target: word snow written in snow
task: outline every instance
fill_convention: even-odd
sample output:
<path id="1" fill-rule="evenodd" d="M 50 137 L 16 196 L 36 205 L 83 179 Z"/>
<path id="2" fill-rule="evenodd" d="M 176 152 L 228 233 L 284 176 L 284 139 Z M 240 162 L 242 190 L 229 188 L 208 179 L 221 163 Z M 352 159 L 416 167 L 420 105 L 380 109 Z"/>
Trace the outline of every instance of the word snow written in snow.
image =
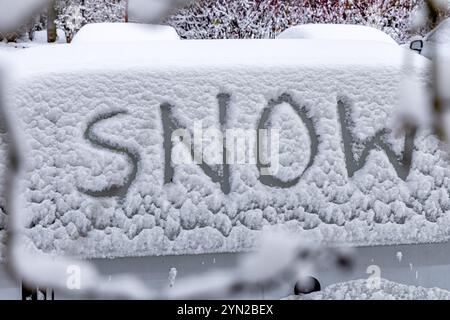
<path id="1" fill-rule="evenodd" d="M 260 182 L 267 186 L 281 188 L 289 188 L 297 184 L 305 172 L 313 165 L 318 152 L 319 137 L 314 126 L 314 122 L 307 114 L 307 110 L 298 104 L 287 94 L 282 95 L 279 99 L 271 101 L 268 107 L 263 110 L 256 130 L 246 130 L 226 127 L 226 118 L 230 95 L 220 93 L 217 97 L 219 104 L 219 116 L 220 128 L 210 128 L 204 129 L 201 121 L 194 121 L 193 130 L 182 127 L 174 116 L 172 110 L 173 106 L 166 103 L 161 105 L 161 113 L 164 141 L 164 180 L 165 184 L 173 182 L 174 168 L 177 164 L 196 164 L 215 182 L 219 182 L 224 194 L 229 194 L 231 190 L 230 183 L 230 164 L 256 164 L 260 173 Z M 310 159 L 305 169 L 296 178 L 289 181 L 283 181 L 275 177 L 279 169 L 279 128 L 268 129 L 269 119 L 275 107 L 281 104 L 287 104 L 293 108 L 307 129 L 310 142 Z M 350 178 L 365 165 L 368 156 L 373 149 L 378 148 L 383 150 L 396 172 L 399 178 L 406 180 L 410 172 L 416 132 L 413 130 L 406 132 L 402 158 L 398 156 L 384 140 L 384 136 L 389 132 L 385 129 L 381 130 L 373 137 L 367 141 L 358 159 L 354 155 L 352 146 L 356 143 L 350 130 L 353 126 L 349 107 L 339 100 L 337 106 L 344 148 L 346 167 Z M 132 176 L 127 179 L 128 183 L 122 193 L 124 195 L 136 177 L 137 171 L 138 156 L 130 153 L 124 148 L 98 141 L 90 132 L 96 123 L 121 114 L 121 111 L 101 116 L 95 121 L 89 125 L 85 135 L 86 139 L 101 147 L 125 153 L 132 158 L 134 166 Z M 114 195 L 118 192 L 102 191 L 98 196 Z M 218 165 L 222 165 L 222 169 L 216 170 L 212 169 Z M 212 142 L 205 146 L 204 141 Z M 186 157 L 186 149 L 190 152 Z"/>

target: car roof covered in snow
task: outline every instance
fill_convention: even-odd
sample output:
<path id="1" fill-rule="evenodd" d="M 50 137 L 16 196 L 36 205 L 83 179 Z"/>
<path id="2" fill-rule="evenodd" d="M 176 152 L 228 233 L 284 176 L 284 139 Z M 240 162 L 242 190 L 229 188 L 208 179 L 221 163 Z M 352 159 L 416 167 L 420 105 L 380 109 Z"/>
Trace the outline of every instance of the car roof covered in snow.
<path id="1" fill-rule="evenodd" d="M 389 35 L 377 29 L 370 27 L 358 25 L 334 24 L 305 24 L 291 27 L 282 32 L 278 37 L 278 39 L 311 39 L 334 40 L 349 40 L 370 41 L 383 42 L 393 44 L 398 44 Z"/>
<path id="2" fill-rule="evenodd" d="M 180 40 L 179 36 L 173 27 L 161 25 L 153 25 L 134 23 L 94 23 L 92 24 L 88 24 L 81 28 L 72 40 L 72 44 L 95 43 L 143 43 L 156 40 Z"/>
<path id="3" fill-rule="evenodd" d="M 399 67 L 403 65 L 407 56 L 419 65 L 426 66 L 429 60 L 399 46 L 393 46 L 382 42 L 364 43 L 357 41 L 336 41 L 314 40 L 293 41 L 287 40 L 185 40 L 183 41 L 155 41 L 150 44 L 143 43 L 122 45 L 118 44 L 61 45 L 28 49 L 20 52 L 8 52 L 3 54 L 12 57 L 11 64 L 15 65 L 14 72 L 15 77 L 46 72 L 59 72 L 105 70 L 114 70 L 150 68 L 154 69 L 169 68 L 178 68 L 195 69 L 204 67 L 221 68 L 232 67 L 238 65 L 264 68 L 274 66 L 328 66 L 355 65 L 376 67 L 385 66 Z"/>

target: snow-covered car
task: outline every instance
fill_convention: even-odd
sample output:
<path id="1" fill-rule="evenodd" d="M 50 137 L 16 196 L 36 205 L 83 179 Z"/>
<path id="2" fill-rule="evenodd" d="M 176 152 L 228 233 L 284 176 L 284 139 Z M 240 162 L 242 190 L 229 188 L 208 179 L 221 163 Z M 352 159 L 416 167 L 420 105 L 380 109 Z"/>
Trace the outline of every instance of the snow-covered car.
<path id="1" fill-rule="evenodd" d="M 409 47 L 411 50 L 416 51 L 420 54 L 430 59 L 432 58 L 433 50 L 434 46 L 450 45 L 450 18 L 444 20 L 434 29 L 424 37 L 421 39 L 414 39 L 410 42 Z"/>
<path id="2" fill-rule="evenodd" d="M 377 29 L 370 27 L 358 25 L 342 24 L 305 24 L 291 27 L 282 32 L 276 39 L 307 39 L 330 40 L 349 40 L 368 41 L 385 42 L 383 43 L 397 44 L 395 40 L 387 34 Z"/>
<path id="3" fill-rule="evenodd" d="M 91 44 L 110 43 L 143 43 L 156 40 L 179 40 L 180 38 L 176 31 L 173 27 L 161 25 L 153 25 L 134 23 L 95 23 L 91 24 L 88 24 L 81 28 L 79 32 L 74 37 L 71 44 L 82 44 L 87 43 Z"/>
<path id="4" fill-rule="evenodd" d="M 426 83 L 429 60 L 395 45 L 382 42 L 302 40 L 217 40 L 154 41 L 149 46 L 141 43 L 100 45 L 91 50 L 81 45 L 44 46 L 6 55 L 12 61 L 2 83 L 9 94 L 4 103 L 7 124 L 12 123 L 18 135 L 19 157 L 24 160 L 16 179 L 13 211 L 7 213 L 16 220 L 23 245 L 18 248 L 21 274 L 52 275 L 42 280 L 61 281 L 41 285 L 46 288 L 67 288 L 68 267 L 82 265 L 83 261 L 60 264 L 57 272 L 49 272 L 43 258 L 68 255 L 92 260 L 106 276 L 101 277 L 83 267 L 79 274 L 93 274 L 98 285 L 83 284 L 83 288 L 117 288 L 125 290 L 115 282 L 124 270 L 135 273 L 150 292 L 164 297 L 185 294 L 186 282 L 196 291 L 189 296 L 201 296 L 188 277 L 234 265 L 246 267 L 238 270 L 239 280 L 252 276 L 252 298 L 279 298 L 301 288 L 292 282 L 275 292 L 259 289 L 261 281 L 277 279 L 272 270 L 284 277 L 285 266 L 299 257 L 297 243 L 344 244 L 371 247 L 355 263 L 355 274 L 365 274 L 371 257 L 386 257 L 378 268 L 388 270 L 400 249 L 408 260 L 395 269 L 396 275 L 411 272 L 407 263 L 418 265 L 431 260 L 425 253 L 418 258 L 405 246 L 391 248 L 397 244 L 419 244 L 448 241 L 450 227 L 446 186 L 441 177 L 450 176 L 450 167 L 435 142 L 436 138 L 424 130 L 397 138 L 392 128 L 403 78 L 417 74 L 418 83 Z M 208 283 L 208 299 L 229 291 L 214 287 L 228 283 L 226 274 L 223 281 L 199 280 L 194 283 Z M 341 281 L 326 260 L 328 274 L 313 274 L 322 286 Z M 239 254 L 260 247 L 265 248 L 261 257 L 242 264 Z M 262 235 L 277 231 L 289 233 L 292 239 L 260 242 Z M 417 56 L 414 70 L 404 70 L 404 57 Z M 6 160 L 0 162 L 0 177 L 7 174 Z M 8 158 L 7 144 L 3 142 L 0 157 Z M 131 285 L 132 294 L 146 291 Z M 0 223 L 7 220 L 3 213 Z M 4 133 L 0 141 L 7 141 Z"/>

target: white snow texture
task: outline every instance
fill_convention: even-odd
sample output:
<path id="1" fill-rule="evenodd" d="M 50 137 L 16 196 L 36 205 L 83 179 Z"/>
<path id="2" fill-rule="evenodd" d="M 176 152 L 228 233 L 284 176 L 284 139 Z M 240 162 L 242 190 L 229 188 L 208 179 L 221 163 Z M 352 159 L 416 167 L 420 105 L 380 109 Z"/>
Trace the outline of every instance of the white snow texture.
<path id="1" fill-rule="evenodd" d="M 342 283 L 334 284 L 327 287 L 322 291 L 300 296 L 291 296 L 285 299 L 288 300 L 450 300 L 450 292 L 439 288 L 426 288 L 418 286 L 411 286 L 397 283 L 383 279 L 380 279 L 379 286 L 374 286 L 368 279 L 363 279 Z"/>
<path id="2" fill-rule="evenodd" d="M 127 45 L 69 46 L 30 49 L 14 55 L 14 69 L 7 85 L 9 122 L 15 119 L 14 130 L 22 133 L 21 151 L 26 161 L 16 190 L 18 208 L 14 214 L 22 216 L 22 228 L 31 245 L 47 253 L 66 254 L 82 257 L 110 257 L 247 251 L 253 249 L 262 230 L 279 229 L 323 243 L 365 245 L 431 242 L 446 241 L 450 231 L 449 208 L 450 168 L 436 137 L 424 129 L 416 135 L 410 175 L 401 180 L 384 150 L 374 147 L 362 167 L 350 177 L 347 170 L 337 101 L 342 101 L 349 111 L 351 122 L 349 129 L 354 138 L 353 153 L 358 158 L 368 140 L 391 125 L 403 76 L 412 72 L 403 69 L 403 59 L 409 54 L 400 47 L 381 43 L 269 40 L 208 40 L 204 41 L 156 41 L 149 45 Z M 299 180 L 290 187 L 283 188 L 262 183 L 256 164 L 230 164 L 230 191 L 226 192 L 196 164 L 176 164 L 171 182 L 165 183 L 165 155 L 161 105 L 169 105 L 178 124 L 191 130 L 195 121 L 202 121 L 203 127 L 220 129 L 220 95 L 229 97 L 224 127 L 255 130 L 265 109 L 273 105 L 268 125 L 280 131 L 280 169 L 276 176 L 281 182 Z M 398 157 L 402 156 L 404 137 L 396 137 L 388 130 L 383 139 Z M 427 60 L 415 54 L 418 78 L 425 84 Z M 128 184 L 129 188 L 113 197 L 101 192 Z M 312 140 L 308 118 L 315 130 L 317 143 Z M 95 122 L 89 133 L 96 140 L 88 139 L 88 125 Z"/>

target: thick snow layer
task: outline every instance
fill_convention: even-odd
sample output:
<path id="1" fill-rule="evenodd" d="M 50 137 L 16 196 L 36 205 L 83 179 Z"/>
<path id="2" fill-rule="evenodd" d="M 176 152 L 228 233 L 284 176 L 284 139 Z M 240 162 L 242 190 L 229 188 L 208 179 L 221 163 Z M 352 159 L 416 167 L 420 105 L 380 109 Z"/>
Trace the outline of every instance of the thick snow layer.
<path id="1" fill-rule="evenodd" d="M 17 186 L 16 213 L 23 218 L 23 229 L 32 244 L 47 253 L 68 253 L 84 257 L 177 254 L 251 250 L 264 229 L 281 229 L 323 243 L 364 245 L 447 241 L 450 229 L 448 188 L 450 181 L 450 168 L 436 138 L 425 130 L 418 133 L 414 143 L 413 160 L 408 174 L 392 164 L 397 156 L 401 158 L 405 139 L 381 131 L 390 127 L 404 74 L 403 58 L 409 54 L 414 58 L 423 84 L 426 77 L 422 73 L 429 64 L 425 58 L 390 44 L 348 42 L 262 40 L 212 41 L 190 41 L 156 42 L 146 46 L 62 46 L 27 50 L 11 55 L 15 67 L 9 80 L 7 107 L 16 132 L 21 132 L 23 139 L 20 147 L 25 158 L 24 170 Z M 280 130 L 280 170 L 272 177 L 262 177 L 256 164 L 230 164 L 229 185 L 221 176 L 224 172 L 221 166 L 213 166 L 214 175 L 196 164 L 169 164 L 165 156 L 170 148 L 164 142 L 164 130 L 170 117 L 179 127 L 191 130 L 200 120 L 204 128 L 232 128 L 256 130 L 264 113 L 268 116 L 266 127 Z M 347 166 L 343 133 L 353 137 L 349 153 L 356 164 Z M 222 152 L 222 147 L 205 141 L 212 155 Z M 372 146 L 369 153 L 362 151 L 373 139 L 388 152 Z M 169 168 L 173 166 L 173 176 L 166 176 Z"/>
<path id="2" fill-rule="evenodd" d="M 377 29 L 370 27 L 358 25 L 338 24 L 306 24 L 288 28 L 277 37 L 279 39 L 309 39 L 332 40 L 346 40 L 369 41 L 382 42 L 392 44 L 398 44 L 389 35 Z"/>
<path id="3" fill-rule="evenodd" d="M 450 292 L 439 288 L 426 288 L 418 286 L 410 286 L 393 282 L 383 279 L 379 279 L 376 284 L 371 280 L 364 279 L 331 285 L 322 291 L 300 296 L 290 296 L 285 300 L 450 300 Z"/>
<path id="4" fill-rule="evenodd" d="M 152 25 L 133 23 L 94 23 L 85 25 L 75 36 L 72 41 L 72 45 L 85 44 L 119 43 L 142 43 L 157 40 L 178 40 L 180 39 L 176 31 L 173 27 L 160 25 Z"/>
<path id="5" fill-rule="evenodd" d="M 33 41 L 30 42 L 30 46 L 32 44 L 37 45 L 48 44 L 47 39 L 47 31 L 45 30 L 40 30 L 42 31 L 37 31 L 34 33 L 34 37 Z M 57 29 L 57 39 L 55 43 L 66 43 L 66 38 L 64 30 L 60 29 Z"/>

